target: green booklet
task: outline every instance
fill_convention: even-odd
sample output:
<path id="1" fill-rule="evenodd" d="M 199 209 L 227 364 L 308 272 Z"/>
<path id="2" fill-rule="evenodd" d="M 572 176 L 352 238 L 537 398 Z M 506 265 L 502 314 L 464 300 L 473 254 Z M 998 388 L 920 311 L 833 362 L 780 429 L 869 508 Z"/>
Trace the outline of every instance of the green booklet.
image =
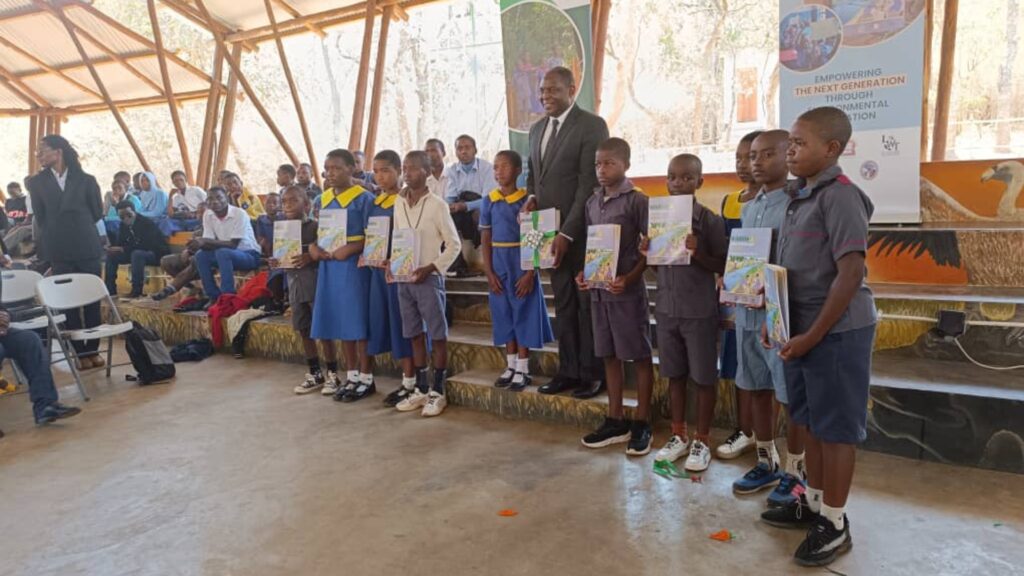
<path id="1" fill-rule="evenodd" d="M 551 247 L 560 227 L 559 211 L 553 208 L 523 214 L 520 223 L 520 265 L 522 270 L 528 270 L 554 268 L 554 258 Z"/>
<path id="2" fill-rule="evenodd" d="M 390 271 L 394 282 L 410 282 L 414 271 L 418 268 L 419 256 L 419 243 L 416 229 L 393 229 L 391 240 L 391 250 Z"/>
<path id="3" fill-rule="evenodd" d="M 323 210 L 319 213 L 318 224 L 318 246 L 325 251 L 332 252 L 343 246 L 347 243 L 347 209 L 332 209 L 328 210 Z"/>
<path id="4" fill-rule="evenodd" d="M 647 262 L 651 265 L 690 265 L 690 255 L 686 247 L 686 239 L 691 233 L 692 228 L 693 196 L 668 196 L 649 198 L 649 210 L 648 233 L 649 240 Z"/>
<path id="5" fill-rule="evenodd" d="M 789 320 L 787 270 L 780 266 L 767 264 L 764 269 L 764 288 L 767 330 L 769 339 L 774 345 L 783 345 L 787 343 L 790 337 Z"/>
<path id="6" fill-rule="evenodd" d="M 732 232 L 723 279 L 723 289 L 720 296 L 721 302 L 756 307 L 763 305 L 764 267 L 768 262 L 771 252 L 772 228 L 736 228 Z"/>
<path id="7" fill-rule="evenodd" d="M 584 272 L 584 278 L 591 289 L 607 289 L 616 277 L 620 244 L 620 226 L 616 224 L 588 225 Z"/>
<path id="8" fill-rule="evenodd" d="M 383 266 L 388 258 L 388 247 L 390 236 L 391 218 L 387 216 L 374 216 L 369 218 L 365 231 L 365 238 L 362 256 L 365 265 L 372 266 Z"/>
<path id="9" fill-rule="evenodd" d="M 294 268 L 292 259 L 302 254 L 301 234 L 302 220 L 281 220 L 274 222 L 272 256 L 277 262 L 279 268 Z"/>

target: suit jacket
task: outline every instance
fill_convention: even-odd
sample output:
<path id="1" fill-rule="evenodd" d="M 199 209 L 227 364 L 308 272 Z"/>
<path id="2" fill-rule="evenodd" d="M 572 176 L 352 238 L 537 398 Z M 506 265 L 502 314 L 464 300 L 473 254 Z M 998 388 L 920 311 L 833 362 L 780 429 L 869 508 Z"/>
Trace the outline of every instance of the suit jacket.
<path id="1" fill-rule="evenodd" d="M 574 104 L 557 134 L 554 147 L 545 161 L 541 162 L 541 142 L 549 118 L 545 118 L 532 125 L 529 133 L 530 153 L 528 161 L 529 169 L 527 181 L 528 192 L 536 197 L 539 209 L 555 208 L 559 210 L 561 221 L 561 232 L 573 239 L 574 245 L 584 243 L 586 234 L 585 203 L 598 185 L 595 167 L 596 150 L 599 144 L 610 136 L 606 122 L 600 117 L 584 110 Z"/>
<path id="2" fill-rule="evenodd" d="M 100 189 L 94 177 L 81 171 L 69 171 L 63 192 L 50 169 L 44 169 L 27 180 L 35 220 L 39 225 L 41 233 L 37 248 L 40 259 L 52 262 L 69 262 L 101 259 L 103 252 L 96 224 L 102 217 L 102 199 Z"/>

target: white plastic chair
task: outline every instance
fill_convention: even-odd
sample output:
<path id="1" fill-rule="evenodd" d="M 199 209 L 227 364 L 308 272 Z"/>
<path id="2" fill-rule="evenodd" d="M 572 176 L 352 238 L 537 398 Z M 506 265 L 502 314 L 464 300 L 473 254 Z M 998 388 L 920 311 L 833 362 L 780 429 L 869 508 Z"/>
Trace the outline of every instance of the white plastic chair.
<path id="1" fill-rule="evenodd" d="M 85 396 L 76 365 L 77 355 L 73 346 L 68 345 L 69 342 L 107 339 L 106 360 L 106 377 L 111 377 L 113 338 L 130 331 L 133 327 L 131 322 L 124 322 L 103 281 L 100 277 L 88 274 L 63 274 L 42 279 L 36 286 L 36 293 L 57 333 L 57 340 L 69 362 L 70 368 L 80 388 Z M 68 330 L 60 327 L 56 319 L 59 315 L 57 311 L 73 310 L 102 301 L 106 302 L 116 323 L 104 323 L 94 327 L 75 330 Z"/>
<path id="2" fill-rule="evenodd" d="M 35 285 L 44 278 L 39 273 L 29 270 L 5 270 L 1 272 L 3 281 L 2 300 L 3 306 L 8 309 L 19 306 L 33 306 L 37 305 Z M 10 324 L 12 328 L 34 331 L 39 330 L 45 330 L 47 336 L 44 341 L 51 358 L 51 364 L 65 360 L 65 356 L 54 360 L 51 347 L 53 339 L 57 338 L 55 326 L 51 325 L 44 308 L 39 308 L 36 314 Z M 11 364 L 17 381 L 21 383 L 27 381 L 19 366 L 12 360 Z M 58 315 L 54 317 L 58 323 L 66 321 L 65 315 Z M 84 390 L 80 387 L 80 393 L 85 397 Z"/>

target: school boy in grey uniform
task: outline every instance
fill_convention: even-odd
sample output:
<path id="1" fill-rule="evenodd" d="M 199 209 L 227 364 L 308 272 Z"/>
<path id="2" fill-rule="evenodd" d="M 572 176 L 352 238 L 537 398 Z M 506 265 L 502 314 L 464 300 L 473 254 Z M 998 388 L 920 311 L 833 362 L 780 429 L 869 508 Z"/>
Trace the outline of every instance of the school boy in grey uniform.
<path id="1" fill-rule="evenodd" d="M 429 157 L 424 151 L 414 151 L 407 154 L 403 162 L 403 175 L 406 185 L 395 204 L 393 224 L 395 229 L 415 229 L 420 247 L 419 267 L 414 271 L 412 281 L 400 284 L 398 294 L 402 322 L 403 336 L 411 340 L 417 381 L 416 390 L 396 405 L 396 409 L 403 412 L 421 409 L 424 417 L 440 416 L 446 406 L 445 389 L 447 358 L 447 325 L 445 317 L 445 298 L 444 275 L 459 255 L 460 239 L 448 206 L 439 196 L 431 194 L 426 182 L 431 169 Z M 426 335 L 431 339 L 434 371 L 432 387 L 427 374 L 427 356 Z"/>
<path id="2" fill-rule="evenodd" d="M 853 477 L 856 445 L 866 440 L 867 403 L 876 317 L 873 295 L 865 283 L 868 224 L 874 207 L 868 197 L 843 174 L 838 162 L 851 136 L 852 128 L 846 113 L 834 107 L 821 107 L 803 113 L 791 128 L 787 159 L 790 172 L 799 178 L 798 186 L 792 190 L 778 245 L 779 264 L 788 270 L 791 339 L 780 352 L 784 361 L 791 423 L 805 427 L 807 489 L 804 496 L 788 506 L 764 512 L 761 518 L 775 526 L 809 528 L 805 539 L 793 556 L 799 565 L 825 566 L 853 546 L 845 508 Z"/>

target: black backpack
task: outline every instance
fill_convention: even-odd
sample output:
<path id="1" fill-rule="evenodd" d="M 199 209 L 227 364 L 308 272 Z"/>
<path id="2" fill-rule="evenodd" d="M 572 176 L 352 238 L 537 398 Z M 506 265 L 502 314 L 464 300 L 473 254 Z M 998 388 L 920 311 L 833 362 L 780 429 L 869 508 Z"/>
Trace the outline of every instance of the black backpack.
<path id="1" fill-rule="evenodd" d="M 136 378 L 141 385 L 145 385 L 167 381 L 175 377 L 176 372 L 174 364 L 167 348 L 158 334 L 153 330 L 145 327 L 133 320 L 133 329 L 125 335 L 125 347 L 133 367 L 137 372 Z"/>

